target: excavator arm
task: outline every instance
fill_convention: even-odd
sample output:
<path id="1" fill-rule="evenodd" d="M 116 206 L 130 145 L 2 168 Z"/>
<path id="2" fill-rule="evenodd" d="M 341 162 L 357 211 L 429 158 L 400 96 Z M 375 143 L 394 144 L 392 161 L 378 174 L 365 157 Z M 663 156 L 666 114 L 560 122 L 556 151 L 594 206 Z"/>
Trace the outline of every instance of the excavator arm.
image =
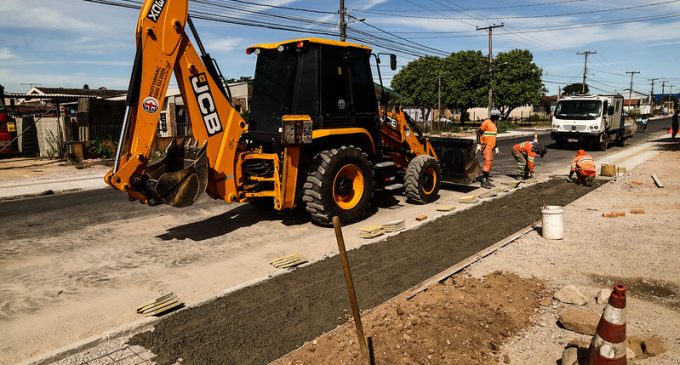
<path id="1" fill-rule="evenodd" d="M 206 189 L 211 197 L 231 202 L 239 200 L 236 168 L 237 156 L 240 147 L 239 142 L 247 124 L 231 105 L 210 57 L 204 51 L 188 15 L 188 0 L 145 0 L 142 6 L 137 27 L 137 50 L 126 102 L 126 110 L 113 168 L 105 177 L 105 181 L 114 188 L 128 193 L 130 200 L 137 200 L 150 205 L 167 204 L 179 207 L 192 205 Z M 175 75 L 191 124 L 194 148 L 188 148 L 186 141 L 177 140 L 169 146 L 163 159 L 151 164 L 149 160 L 163 103 L 171 78 L 171 71 Z M 202 55 L 197 52 L 189 38 L 187 30 L 193 33 Z"/>

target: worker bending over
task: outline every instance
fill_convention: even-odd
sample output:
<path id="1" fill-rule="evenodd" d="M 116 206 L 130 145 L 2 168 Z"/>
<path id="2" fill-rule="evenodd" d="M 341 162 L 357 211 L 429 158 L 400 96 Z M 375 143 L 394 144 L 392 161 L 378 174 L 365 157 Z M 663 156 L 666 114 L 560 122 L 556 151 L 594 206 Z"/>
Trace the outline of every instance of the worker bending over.
<path id="1" fill-rule="evenodd" d="M 594 161 L 592 157 L 583 150 L 578 150 L 576 155 L 571 164 L 571 168 L 569 176 L 570 180 L 575 182 L 578 184 L 583 184 L 587 186 L 591 186 L 593 181 L 596 176 L 596 169 Z M 576 179 L 572 179 L 575 172 L 576 174 Z"/>
<path id="2" fill-rule="evenodd" d="M 482 151 L 484 160 L 483 169 L 483 174 L 481 182 L 481 187 L 489 189 L 496 186 L 489 181 L 489 175 L 492 165 L 494 154 L 498 154 L 498 149 L 496 145 L 497 128 L 496 124 L 500 117 L 500 113 L 497 109 L 493 109 L 490 113 L 489 119 L 484 120 L 477 133 L 477 152 Z"/>
<path id="3" fill-rule="evenodd" d="M 514 145 L 512 154 L 516 161 L 517 167 L 517 171 L 516 180 L 521 180 L 530 178 L 534 178 L 535 157 L 539 155 L 542 159 L 547 152 L 546 148 L 540 144 L 534 141 L 526 141 Z"/>

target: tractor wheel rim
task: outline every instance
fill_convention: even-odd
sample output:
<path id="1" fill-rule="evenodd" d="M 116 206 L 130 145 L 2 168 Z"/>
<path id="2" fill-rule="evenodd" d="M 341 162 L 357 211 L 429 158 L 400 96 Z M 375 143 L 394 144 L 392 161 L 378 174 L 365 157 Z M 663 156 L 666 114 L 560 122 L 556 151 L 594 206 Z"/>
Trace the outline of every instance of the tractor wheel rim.
<path id="1" fill-rule="evenodd" d="M 424 172 L 422 188 L 424 194 L 429 195 L 433 193 L 437 184 L 437 174 L 435 168 L 429 167 Z"/>
<path id="2" fill-rule="evenodd" d="M 342 167 L 335 176 L 333 183 L 333 198 L 335 202 L 341 209 L 348 210 L 357 206 L 363 194 L 364 188 L 364 176 L 360 168 L 353 164 L 347 164 Z"/>

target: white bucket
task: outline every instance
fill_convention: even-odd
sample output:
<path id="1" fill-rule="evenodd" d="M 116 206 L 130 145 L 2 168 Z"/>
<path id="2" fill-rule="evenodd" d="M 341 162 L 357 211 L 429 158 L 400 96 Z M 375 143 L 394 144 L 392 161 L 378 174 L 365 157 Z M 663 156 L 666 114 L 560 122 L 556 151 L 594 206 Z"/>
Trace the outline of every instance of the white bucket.
<path id="1" fill-rule="evenodd" d="M 545 239 L 558 240 L 563 239 L 564 235 L 564 228 L 563 215 L 564 211 L 563 207 L 559 206 L 546 206 L 541 210 L 542 216 L 542 234 Z"/>

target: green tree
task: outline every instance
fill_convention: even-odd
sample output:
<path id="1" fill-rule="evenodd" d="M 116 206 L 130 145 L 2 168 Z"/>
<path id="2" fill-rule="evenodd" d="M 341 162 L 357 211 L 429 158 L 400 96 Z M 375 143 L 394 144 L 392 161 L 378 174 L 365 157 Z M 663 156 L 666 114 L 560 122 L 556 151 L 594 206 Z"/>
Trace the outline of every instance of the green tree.
<path id="1" fill-rule="evenodd" d="M 497 55 L 494 61 L 493 86 L 494 105 L 499 109 L 505 120 L 515 108 L 527 105 L 538 105 L 541 101 L 546 91 L 541 80 L 542 76 L 542 69 L 533 62 L 533 56 L 531 52 L 527 50 L 514 49 L 508 52 L 502 52 Z"/>
<path id="2" fill-rule="evenodd" d="M 393 89 L 404 97 L 402 103 L 409 106 L 420 108 L 426 120 L 432 107 L 436 105 L 438 100 L 438 77 L 440 76 L 442 65 L 442 59 L 434 56 L 426 56 L 410 62 L 397 73 L 392 80 L 391 85 Z M 444 80 L 442 80 L 442 85 L 444 84 Z"/>
<path id="3" fill-rule="evenodd" d="M 468 50 L 453 53 L 444 60 L 444 65 L 442 75 L 442 100 L 447 107 L 452 108 L 459 108 L 463 110 L 461 118 L 462 123 L 469 117 L 465 111 L 469 108 L 481 105 L 486 105 L 486 100 L 488 89 L 488 62 L 486 57 L 479 51 Z"/>
<path id="4" fill-rule="evenodd" d="M 583 89 L 583 83 L 574 83 L 572 84 L 566 85 L 562 90 L 562 95 L 581 94 Z M 589 88 L 587 83 L 585 86 L 585 94 L 589 93 Z"/>

